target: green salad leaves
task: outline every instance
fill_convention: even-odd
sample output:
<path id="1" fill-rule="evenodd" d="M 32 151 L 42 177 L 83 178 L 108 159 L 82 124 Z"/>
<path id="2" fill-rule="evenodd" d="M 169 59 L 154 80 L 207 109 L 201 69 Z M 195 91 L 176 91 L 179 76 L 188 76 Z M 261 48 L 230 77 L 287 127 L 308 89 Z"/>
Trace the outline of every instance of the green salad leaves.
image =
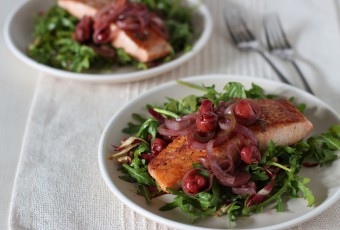
<path id="1" fill-rule="evenodd" d="M 302 177 L 299 173 L 302 167 L 321 167 L 337 159 L 340 148 L 340 124 L 331 127 L 326 132 L 310 137 L 306 140 L 302 140 L 291 146 L 277 146 L 272 140 L 258 163 L 248 164 L 245 169 L 251 176 L 251 181 L 255 183 L 258 189 L 256 194 L 249 195 L 245 194 L 238 195 L 232 192 L 232 188 L 220 185 L 215 178 L 210 190 L 197 193 L 196 195 L 189 195 L 181 190 L 168 190 L 174 197 L 173 201 L 164 205 L 160 210 L 167 211 L 178 207 L 193 220 L 214 215 L 225 216 L 230 221 L 234 221 L 241 216 L 248 216 L 254 213 L 262 212 L 267 206 L 274 207 L 278 212 L 285 211 L 284 201 L 288 198 L 302 198 L 306 200 L 306 204 L 309 208 L 315 204 L 315 198 L 308 186 L 310 178 Z M 160 122 L 154 118 L 147 119 L 137 114 L 133 114 L 134 122 L 130 122 L 123 131 L 142 140 L 141 142 L 129 141 L 137 145 L 128 150 L 134 154 L 130 161 L 122 165 L 122 170 L 127 176 L 124 180 L 137 183 L 139 187 L 138 194 L 143 195 L 149 203 L 153 197 L 162 194 L 157 187 L 157 183 L 150 176 L 147 171 L 147 161 L 141 157 L 143 153 L 150 152 L 151 141 L 157 136 L 157 128 Z M 251 98 L 255 99 L 274 98 L 278 96 L 266 94 L 260 86 L 253 84 L 250 89 L 246 89 L 242 84 L 235 82 L 230 82 L 226 84 L 221 92 L 217 91 L 214 85 L 210 86 L 199 85 L 178 81 L 178 83 L 198 90 L 204 93 L 200 96 L 190 95 L 181 99 L 168 98 L 164 105 L 146 105 L 147 109 L 156 111 L 166 117 L 177 118 L 195 112 L 198 108 L 203 99 L 209 99 L 216 105 L 221 101 L 228 101 L 234 98 Z M 193 164 L 193 168 L 204 168 L 199 164 Z M 305 104 L 300 104 L 300 108 L 306 108 Z"/>
<path id="2" fill-rule="evenodd" d="M 28 47 L 28 55 L 40 63 L 45 64 L 50 66 L 75 72 L 80 72 L 89 68 L 91 63 L 95 60 L 97 56 L 93 49 L 87 46 L 77 43 L 72 37 L 77 21 L 77 19 L 69 14 L 61 8 L 54 6 L 45 13 L 37 16 L 34 32 L 34 40 Z"/>

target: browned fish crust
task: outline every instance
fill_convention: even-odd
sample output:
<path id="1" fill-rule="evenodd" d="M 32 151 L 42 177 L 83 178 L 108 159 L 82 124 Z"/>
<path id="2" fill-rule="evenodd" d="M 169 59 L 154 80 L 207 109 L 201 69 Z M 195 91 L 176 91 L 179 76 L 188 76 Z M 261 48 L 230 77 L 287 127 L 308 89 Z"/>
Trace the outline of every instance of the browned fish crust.
<path id="1" fill-rule="evenodd" d="M 205 150 L 200 150 L 190 147 L 186 142 L 186 136 L 179 136 L 168 145 L 158 156 L 161 155 L 161 157 L 156 157 L 149 163 L 148 168 L 149 172 L 152 176 L 158 178 L 155 180 L 163 182 L 159 184 L 164 191 L 165 191 L 167 187 L 176 188 L 180 187 L 182 177 L 192 166 L 193 161 L 198 163 L 200 158 L 205 156 L 206 154 Z"/>
<path id="2" fill-rule="evenodd" d="M 279 145 L 289 145 L 293 144 L 302 139 L 312 131 L 313 127 L 312 123 L 298 110 L 294 104 L 289 101 L 285 99 L 278 99 L 274 100 L 268 99 L 264 99 L 258 101 L 261 111 L 258 121 L 254 124 L 248 127 L 250 129 L 254 132 L 257 137 L 259 141 L 259 145 L 260 149 L 265 149 L 269 141 L 272 140 Z"/>

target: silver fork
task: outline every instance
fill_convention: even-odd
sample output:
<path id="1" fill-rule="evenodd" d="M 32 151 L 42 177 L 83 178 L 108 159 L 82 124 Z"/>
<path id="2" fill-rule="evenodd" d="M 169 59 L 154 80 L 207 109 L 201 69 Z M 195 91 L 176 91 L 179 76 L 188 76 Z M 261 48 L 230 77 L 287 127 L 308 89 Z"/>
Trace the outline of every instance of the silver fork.
<path id="1" fill-rule="evenodd" d="M 274 14 L 268 14 L 264 16 L 263 25 L 264 23 L 265 32 L 267 43 L 268 48 L 271 53 L 291 63 L 296 70 L 302 81 L 306 89 L 309 93 L 314 94 L 306 79 L 294 59 L 294 52 L 292 47 L 288 40 L 286 35 L 284 31 L 278 15 Z"/>
<path id="2" fill-rule="evenodd" d="M 263 57 L 276 73 L 281 80 L 285 83 L 292 85 L 288 80 L 279 70 L 274 64 L 267 56 L 260 45 L 253 33 L 249 29 L 246 24 L 245 21 L 241 15 L 240 11 L 236 8 L 229 8 L 224 11 L 224 16 L 227 26 L 229 32 L 232 39 L 235 44 L 240 50 L 244 50 L 255 51 Z"/>

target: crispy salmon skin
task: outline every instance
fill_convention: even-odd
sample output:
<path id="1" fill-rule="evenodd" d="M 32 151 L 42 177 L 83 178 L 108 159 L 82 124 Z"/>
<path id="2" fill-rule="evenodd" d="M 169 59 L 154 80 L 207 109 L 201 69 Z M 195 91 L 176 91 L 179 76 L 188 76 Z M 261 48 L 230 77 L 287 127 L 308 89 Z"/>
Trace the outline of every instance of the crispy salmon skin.
<path id="1" fill-rule="evenodd" d="M 254 133 L 258 140 L 260 149 L 264 150 L 267 146 L 269 141 L 272 140 L 278 145 L 290 145 L 295 143 L 307 136 L 312 131 L 313 127 L 312 123 L 289 101 L 285 99 L 277 99 L 275 100 L 269 99 L 256 100 L 261 112 L 257 122 L 247 127 Z M 162 190 L 165 191 L 169 188 L 175 189 L 179 189 L 181 185 L 181 181 L 186 172 L 191 169 L 193 163 L 199 163 L 201 158 L 206 156 L 206 151 L 193 148 L 187 142 L 184 136 L 177 137 L 150 162 L 148 166 L 148 170 L 150 174 L 157 182 Z M 222 154 L 224 158 L 227 151 L 223 151 L 231 141 L 235 142 L 235 139 L 230 140 L 230 139 L 214 150 L 214 154 L 218 156 Z"/>

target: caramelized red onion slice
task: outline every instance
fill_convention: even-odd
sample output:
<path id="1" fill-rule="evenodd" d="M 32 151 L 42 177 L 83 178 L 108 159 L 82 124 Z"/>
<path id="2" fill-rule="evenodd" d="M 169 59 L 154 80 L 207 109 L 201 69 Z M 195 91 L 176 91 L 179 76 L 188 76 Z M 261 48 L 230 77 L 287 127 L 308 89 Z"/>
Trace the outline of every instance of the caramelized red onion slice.
<path id="1" fill-rule="evenodd" d="M 207 145 L 207 143 L 203 143 L 193 140 L 191 141 L 189 141 L 188 144 L 192 147 L 196 149 L 203 150 L 205 150 Z"/>
<path id="2" fill-rule="evenodd" d="M 192 133 L 192 135 L 194 139 L 195 140 L 201 143 L 206 143 L 210 140 L 215 136 L 215 132 L 214 131 L 210 132 L 202 132 L 196 129 Z"/>
<path id="3" fill-rule="evenodd" d="M 213 144 L 215 148 L 216 147 L 219 146 L 226 142 L 227 140 L 231 139 L 231 138 L 233 134 L 233 132 L 225 131 L 223 130 L 221 131 L 217 134 Z"/>
<path id="4" fill-rule="evenodd" d="M 193 124 L 190 126 L 186 128 L 179 130 L 173 130 L 166 128 L 165 124 L 161 124 L 158 128 L 159 135 L 160 134 L 164 136 L 186 136 L 195 129 L 195 125 Z"/>
<path id="5" fill-rule="evenodd" d="M 137 34 L 144 34 L 146 27 L 150 28 L 163 37 L 167 40 L 167 32 L 166 27 L 162 19 L 158 17 L 155 13 L 149 11 L 145 5 L 141 3 L 134 2 L 130 2 L 126 0 L 118 0 L 98 11 L 94 18 L 95 21 L 94 26 L 94 30 L 93 41 L 97 44 L 105 43 L 110 42 L 115 34 L 111 33 L 110 24 L 113 23 L 119 28 L 127 31 L 131 31 Z"/>
<path id="6" fill-rule="evenodd" d="M 234 163 L 232 159 L 233 158 L 229 158 L 224 161 L 223 162 L 224 166 L 225 170 L 221 168 L 221 164 L 222 162 L 218 162 L 218 160 L 213 151 L 214 141 L 215 140 L 210 140 L 207 145 L 207 156 L 209 160 L 211 169 L 216 178 L 220 184 L 225 186 L 234 187 L 240 186 L 247 183 L 251 177 L 249 173 L 243 172 L 233 172 L 230 170 L 234 168 Z M 230 144 L 232 145 L 228 145 L 228 148 L 234 148 L 237 146 Z M 227 168 L 226 164 L 228 164 Z"/>
<path id="7" fill-rule="evenodd" d="M 196 140 L 194 138 L 192 134 L 195 130 L 194 128 L 193 131 L 187 134 L 187 144 L 192 147 L 196 149 L 203 150 L 207 149 L 206 148 L 207 143 L 203 143 L 199 142 Z"/>
<path id="8" fill-rule="evenodd" d="M 238 140 L 240 145 L 239 148 L 252 144 L 256 146 L 258 146 L 258 140 L 256 136 L 251 130 L 244 126 L 240 125 L 236 125 L 235 129 L 234 129 Z"/>
<path id="9" fill-rule="evenodd" d="M 236 120 L 233 115 L 229 114 L 227 114 L 222 118 L 220 118 L 218 124 L 219 122 L 219 126 L 222 130 L 231 131 L 235 128 L 236 124 Z"/>
<path id="10" fill-rule="evenodd" d="M 220 117 L 222 118 L 226 115 L 224 114 L 232 114 L 231 107 L 232 109 L 232 105 L 239 99 L 233 99 L 231 100 L 230 100 L 226 102 L 224 101 L 220 101 L 218 105 L 215 109 L 216 114 Z"/>
<path id="11" fill-rule="evenodd" d="M 93 26 L 94 22 L 92 17 L 88 16 L 84 16 L 79 22 L 76 26 L 74 36 L 75 40 L 81 43 L 86 43 L 84 42 L 90 41 L 93 33 Z"/>
<path id="12" fill-rule="evenodd" d="M 155 32 L 161 36 L 166 39 L 168 39 L 168 32 L 167 27 L 166 27 L 164 22 L 161 18 L 154 14 L 153 18 L 152 16 L 151 19 L 150 28 L 155 31 Z"/>
<path id="13" fill-rule="evenodd" d="M 186 119 L 185 118 L 181 119 L 166 119 L 165 118 L 164 123 L 166 127 L 167 128 L 171 130 L 176 130 L 174 131 L 181 130 L 187 128 L 191 125 L 192 125 L 192 121 L 190 119 Z"/>
<path id="14" fill-rule="evenodd" d="M 154 16 L 148 11 L 148 10 L 145 5 L 138 3 L 127 3 L 128 7 L 124 9 L 124 11 L 119 14 L 116 19 L 115 22 L 118 27 L 124 30 L 129 30 L 134 31 L 141 30 L 148 26 L 150 22 L 150 18 Z"/>

